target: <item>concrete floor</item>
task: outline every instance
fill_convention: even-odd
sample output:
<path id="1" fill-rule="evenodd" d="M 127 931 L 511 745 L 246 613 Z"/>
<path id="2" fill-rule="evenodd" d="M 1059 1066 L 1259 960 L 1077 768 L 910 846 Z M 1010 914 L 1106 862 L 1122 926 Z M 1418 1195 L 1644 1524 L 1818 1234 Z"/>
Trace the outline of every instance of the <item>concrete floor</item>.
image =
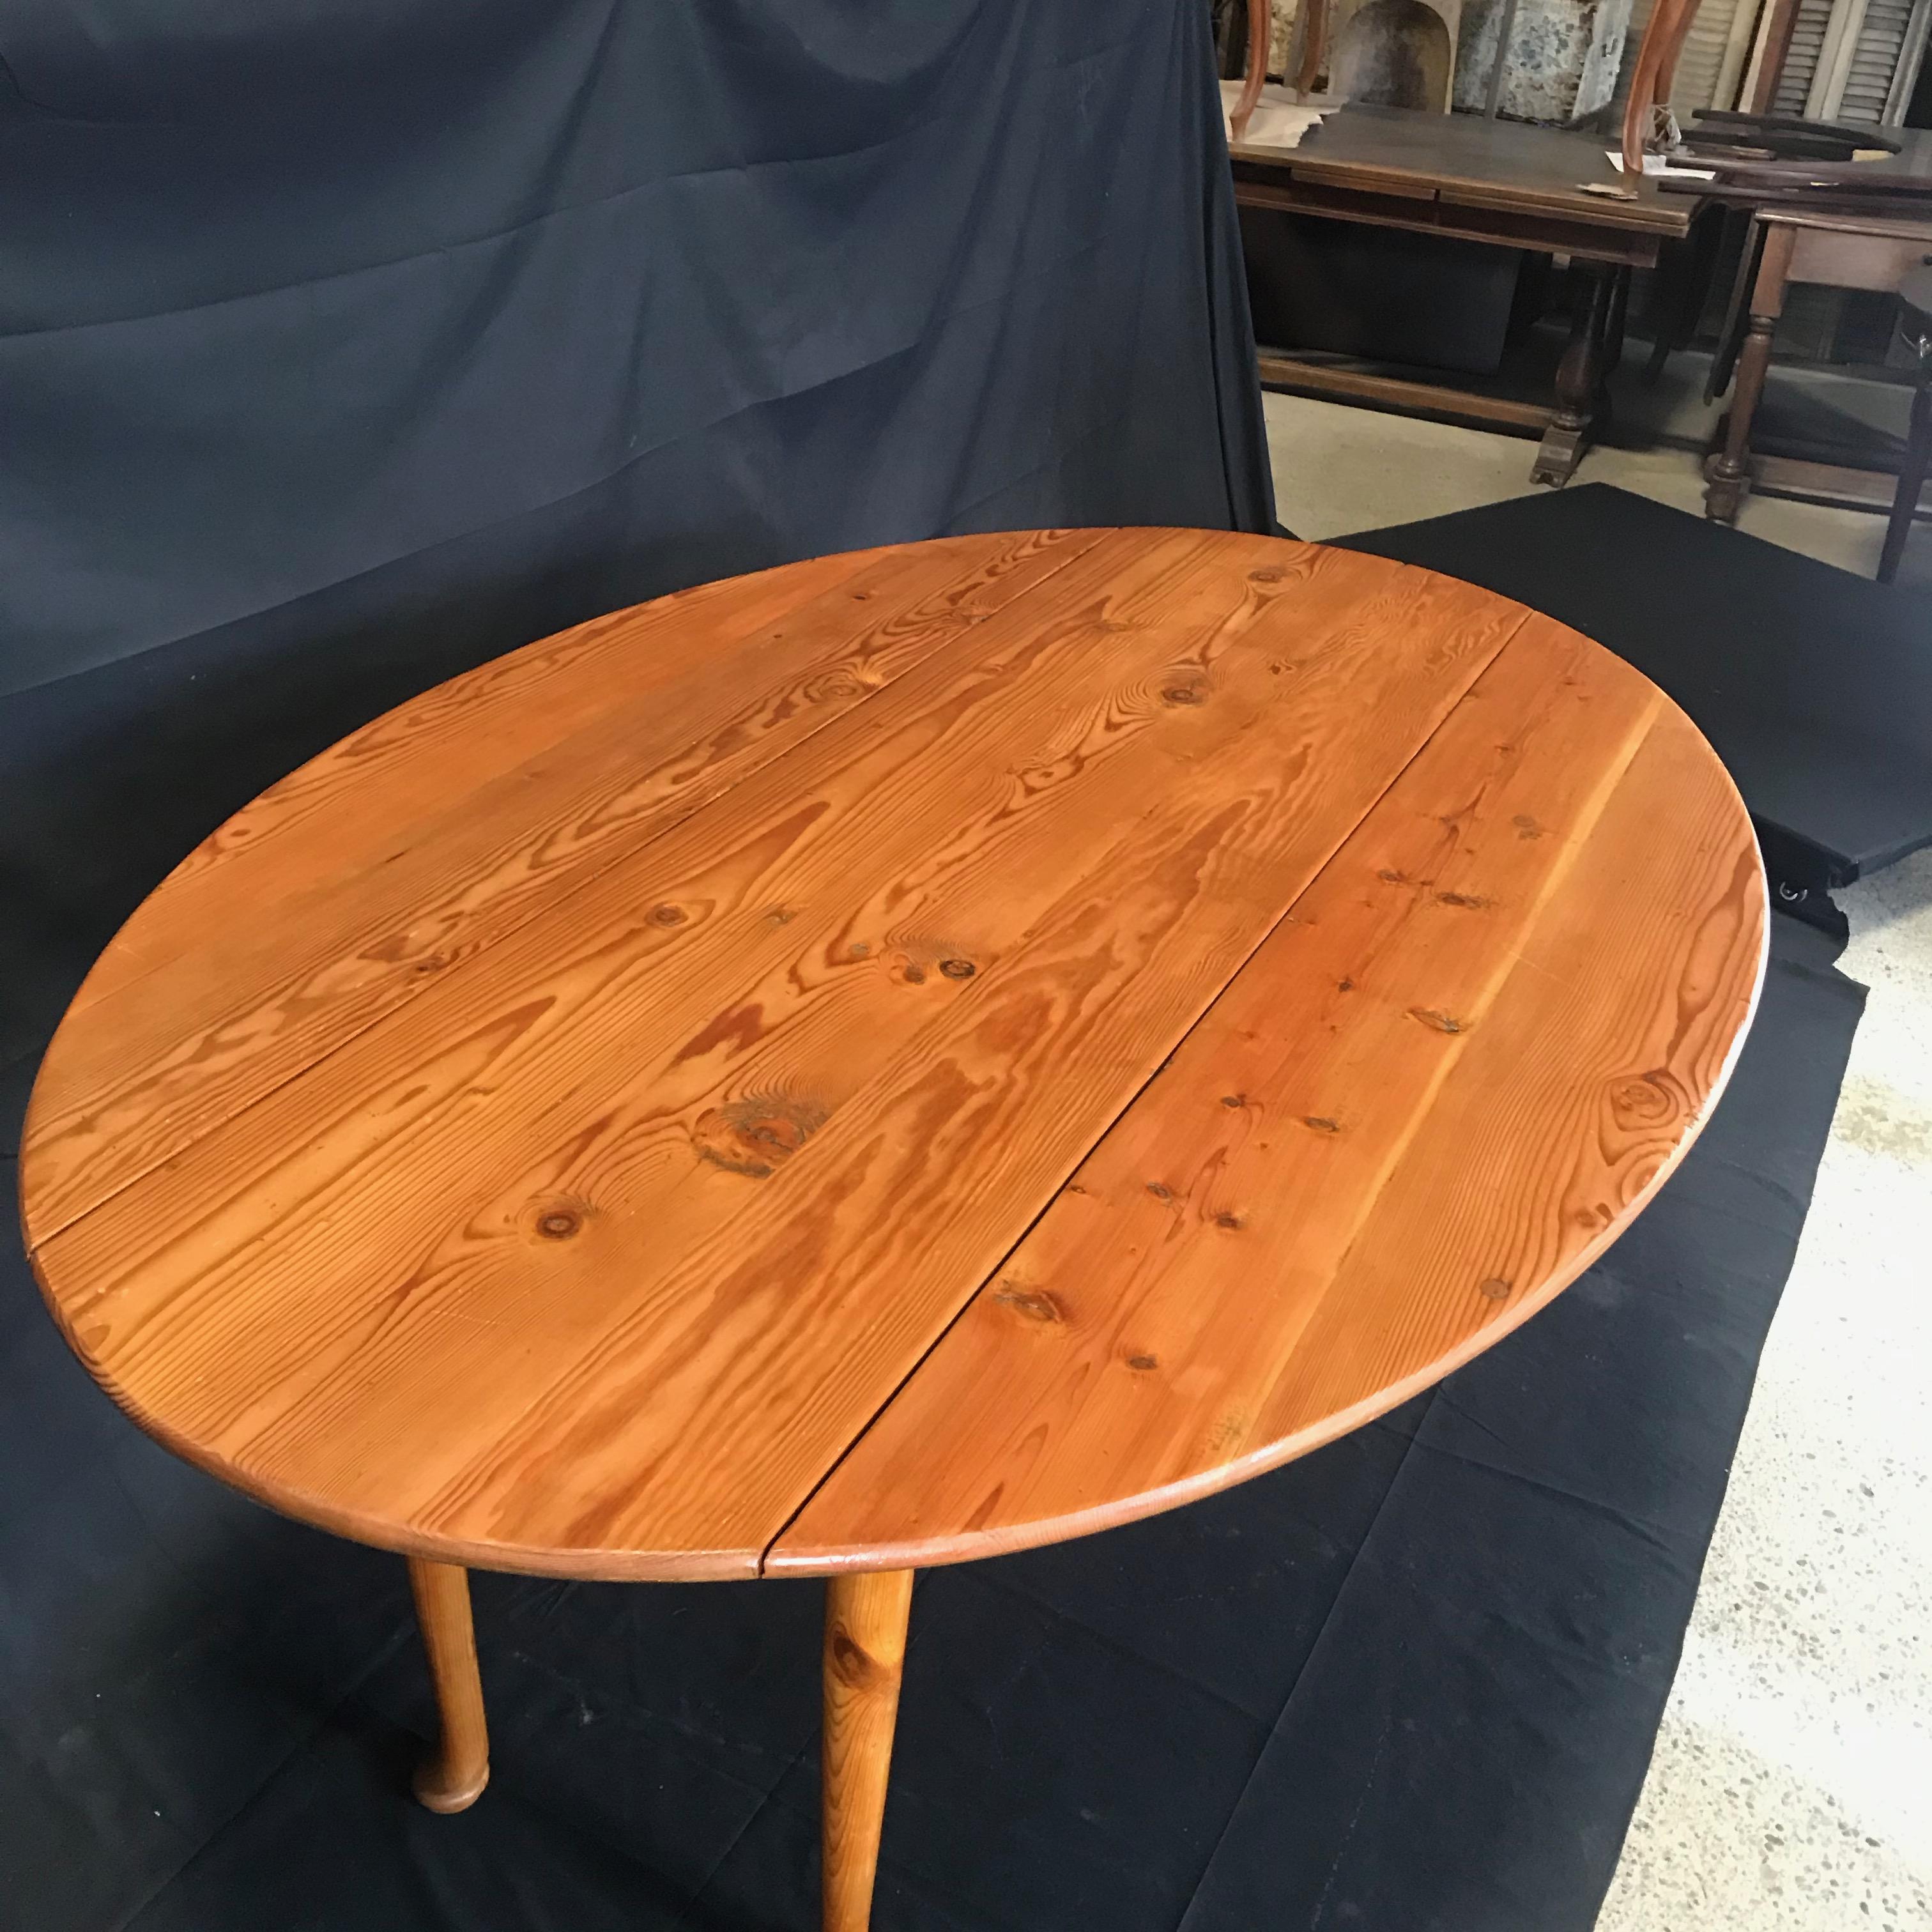
<path id="1" fill-rule="evenodd" d="M 1598 1932 L 1932 1932 L 1932 850 L 1840 894 L 1854 934 L 1841 968 L 1871 988 L 1796 1264 L 1772 1330 L 1649 1774 Z M 1266 399 L 1280 519 L 1301 536 L 1321 538 L 1528 494 L 1532 444 L 1522 440 L 1273 394 Z M 1869 575 L 1882 536 L 1880 519 L 1856 512 L 1752 498 L 1740 524 L 1759 536 Z M 1694 512 L 1702 507 L 1697 458 L 1685 452 L 1599 450 L 1586 456 L 1579 479 L 1606 481 Z M 1901 579 L 1932 585 L 1932 528 L 1915 531 Z"/>

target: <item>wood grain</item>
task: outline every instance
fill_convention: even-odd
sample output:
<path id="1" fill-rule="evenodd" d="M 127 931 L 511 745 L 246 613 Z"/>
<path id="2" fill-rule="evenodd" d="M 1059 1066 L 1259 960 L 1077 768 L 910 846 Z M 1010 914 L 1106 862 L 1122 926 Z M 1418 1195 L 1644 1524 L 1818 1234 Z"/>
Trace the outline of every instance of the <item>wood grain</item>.
<path id="1" fill-rule="evenodd" d="M 822 1665 L 822 1932 L 865 1932 L 869 1924 L 914 1579 L 910 1570 L 833 1576 L 827 1584 Z"/>
<path id="2" fill-rule="evenodd" d="M 400 713 L 372 756 L 412 830 L 393 865 L 345 752 L 165 884 L 57 1039 L 35 1098 L 22 1192 L 39 1279 L 76 1352 L 144 1427 L 238 1487 L 326 1528 L 441 1562 L 612 1578 L 910 1567 L 1162 1507 L 1333 1433 L 1517 1319 L 1630 1213 L 1703 1118 L 1756 987 L 1762 897 L 1748 821 L 1710 752 L 1648 683 L 1590 645 L 1474 588 L 1368 557 L 1222 532 L 1142 531 L 970 540 L 802 568 L 792 606 L 763 578 L 698 600 L 707 642 L 640 659 L 539 646 L 555 754 L 518 742 L 490 676 L 426 700 L 421 770 Z M 1382 1248 L 1442 1216 L 1459 1147 L 1482 1149 L 1509 1212 L 1404 1273 Z M 467 922 L 444 964 L 400 981 L 368 966 L 368 933 L 412 931 L 412 903 Z M 245 946 L 209 920 L 222 874 L 272 910 Z M 1672 1103 L 1639 1135 L 1610 1136 L 1603 1095 L 1643 1090 Z M 356 863 L 317 877 L 338 811 Z M 1479 1249 L 1502 1294 L 1478 1294 L 1456 1273 Z M 865 610 L 843 570 L 864 574 L 893 613 Z M 513 850 L 518 785 L 543 800 Z M 865 686 L 812 702 L 816 677 Z"/>
<path id="3" fill-rule="evenodd" d="M 580 626 L 432 689 L 305 765 L 212 834 L 136 912 L 88 977 L 36 1090 L 21 1154 L 32 1237 L 42 1240 L 535 916 L 587 876 L 647 842 L 1102 542 L 1090 531 L 946 540 L 926 559 L 899 550 L 836 557 L 678 595 Z"/>
<path id="4" fill-rule="evenodd" d="M 1762 976 L 1765 891 L 1748 824 L 1729 780 L 1683 716 L 1636 672 L 1546 620 L 1534 619 L 1502 654 L 771 1551 L 775 1574 L 862 1562 L 953 1562 L 1102 1528 L 1208 1492 L 1318 1445 L 1426 1385 L 1522 1321 L 1592 1260 L 1682 1156 L 1721 1088 Z"/>

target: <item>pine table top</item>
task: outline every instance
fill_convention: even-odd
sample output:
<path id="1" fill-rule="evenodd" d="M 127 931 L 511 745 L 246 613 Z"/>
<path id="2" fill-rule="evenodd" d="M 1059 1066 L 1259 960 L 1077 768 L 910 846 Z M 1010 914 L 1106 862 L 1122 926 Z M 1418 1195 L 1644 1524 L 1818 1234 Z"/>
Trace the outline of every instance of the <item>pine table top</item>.
<path id="1" fill-rule="evenodd" d="M 40 1070 L 21 1154 L 22 1210 L 38 1279 L 74 1350 L 134 1420 L 182 1455 L 272 1505 L 352 1538 L 454 1563 L 582 1577 L 690 1579 L 928 1565 L 1059 1539 L 1198 1497 L 1332 1439 L 1436 1379 L 1530 1316 L 1616 1238 L 1684 1152 L 1726 1079 L 1762 980 L 1767 908 L 1755 839 L 1735 788 L 1682 712 L 1635 670 L 1557 623 L 1454 580 L 1354 554 L 1231 533 L 1132 529 L 977 536 L 830 557 L 706 586 L 596 620 L 429 691 L 297 770 L 208 837 L 139 908 L 82 985 Z"/>

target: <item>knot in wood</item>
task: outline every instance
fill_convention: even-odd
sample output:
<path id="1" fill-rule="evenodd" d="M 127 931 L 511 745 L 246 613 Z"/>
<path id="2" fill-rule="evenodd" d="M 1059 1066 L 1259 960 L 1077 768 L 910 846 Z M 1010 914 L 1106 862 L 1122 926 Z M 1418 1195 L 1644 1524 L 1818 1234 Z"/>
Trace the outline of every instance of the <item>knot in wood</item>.
<path id="1" fill-rule="evenodd" d="M 1479 1286 L 1478 1292 L 1484 1298 L 1493 1301 L 1499 1301 L 1506 1298 L 1510 1291 L 1512 1283 L 1508 1280 L 1498 1276 L 1484 1280 Z"/>
<path id="2" fill-rule="evenodd" d="M 908 964 L 904 970 L 904 976 L 908 982 L 916 985 L 924 983 L 926 975 L 923 968 L 916 963 Z"/>
<path id="3" fill-rule="evenodd" d="M 747 1096 L 706 1112 L 697 1122 L 692 1132 L 697 1154 L 712 1165 L 753 1178 L 767 1178 L 776 1166 L 794 1154 L 826 1118 L 827 1109 L 816 1102 L 780 1094 Z"/>
<path id="4" fill-rule="evenodd" d="M 649 915 L 650 922 L 661 927 L 674 927 L 685 922 L 688 916 L 682 908 L 666 902 L 653 908 Z"/>
<path id="5" fill-rule="evenodd" d="M 973 961 L 959 958 L 951 958 L 940 962 L 940 971 L 947 978 L 956 980 L 967 980 L 974 976 L 976 968 Z"/>
<path id="6" fill-rule="evenodd" d="M 898 1672 L 894 1666 L 874 1658 L 842 1630 L 833 1634 L 830 1646 L 833 1673 L 842 1684 L 861 1691 L 886 1688 L 898 1679 Z"/>
<path id="7" fill-rule="evenodd" d="M 1158 1359 L 1156 1355 L 1148 1353 L 1138 1353 L 1128 1358 L 1128 1366 L 1135 1370 L 1145 1372 L 1158 1367 Z"/>
<path id="8" fill-rule="evenodd" d="M 996 1303 L 1010 1308 L 1026 1320 L 1042 1323 L 1058 1323 L 1064 1320 L 1064 1311 L 1051 1293 L 1040 1290 L 1030 1290 L 1012 1286 L 1004 1286 L 995 1291 L 993 1298 Z"/>
<path id="9" fill-rule="evenodd" d="M 1613 1110 L 1620 1124 L 1626 1126 L 1658 1126 L 1676 1118 L 1680 1109 L 1671 1090 L 1667 1073 L 1654 1070 L 1620 1083 L 1612 1094 Z"/>
<path id="10" fill-rule="evenodd" d="M 536 1225 L 538 1234 L 546 1240 L 560 1240 L 570 1238 L 579 1232 L 582 1226 L 582 1216 L 575 1210 L 567 1208 L 554 1208 L 545 1211 L 538 1216 Z"/>
<path id="11" fill-rule="evenodd" d="M 1204 694 L 1198 686 L 1177 684 L 1164 688 L 1162 695 L 1165 701 L 1172 706 L 1196 706 L 1204 701 Z"/>

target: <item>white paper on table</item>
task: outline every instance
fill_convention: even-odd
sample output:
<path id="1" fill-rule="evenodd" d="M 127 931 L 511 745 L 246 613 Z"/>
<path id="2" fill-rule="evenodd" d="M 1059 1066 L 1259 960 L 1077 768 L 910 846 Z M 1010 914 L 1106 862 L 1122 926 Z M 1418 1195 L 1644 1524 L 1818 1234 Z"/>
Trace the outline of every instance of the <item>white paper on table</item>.
<path id="1" fill-rule="evenodd" d="M 1669 176 L 1704 180 L 1715 179 L 1716 171 L 1672 163 L 1664 156 L 1646 153 L 1642 158 L 1642 173 L 1648 177 Z M 1624 172 L 1624 162 L 1620 152 L 1606 148 L 1606 155 L 1618 173 Z"/>
<path id="2" fill-rule="evenodd" d="M 1297 147 L 1310 128 L 1318 127 L 1322 118 L 1343 104 L 1332 96 L 1313 103 L 1288 88 L 1271 82 L 1263 88 L 1242 144 L 1246 147 L 1272 147 L 1288 149 Z M 1225 123 L 1229 118 L 1240 91 L 1240 82 L 1223 80 L 1221 85 Z"/>

